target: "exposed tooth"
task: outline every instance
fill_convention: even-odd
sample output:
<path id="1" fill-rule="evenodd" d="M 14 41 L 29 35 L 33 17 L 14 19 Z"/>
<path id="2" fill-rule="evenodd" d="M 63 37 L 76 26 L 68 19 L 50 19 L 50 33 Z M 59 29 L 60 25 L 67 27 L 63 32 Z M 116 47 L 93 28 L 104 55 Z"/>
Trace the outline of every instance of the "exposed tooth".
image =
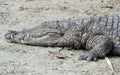
<path id="1" fill-rule="evenodd" d="M 23 39 L 22 41 L 21 39 L 21 43 L 24 43 Z"/>
<path id="2" fill-rule="evenodd" d="M 30 35 L 28 33 L 26 37 L 29 37 Z"/>
<path id="3" fill-rule="evenodd" d="M 11 38 L 13 38 L 13 35 L 11 35 Z"/>

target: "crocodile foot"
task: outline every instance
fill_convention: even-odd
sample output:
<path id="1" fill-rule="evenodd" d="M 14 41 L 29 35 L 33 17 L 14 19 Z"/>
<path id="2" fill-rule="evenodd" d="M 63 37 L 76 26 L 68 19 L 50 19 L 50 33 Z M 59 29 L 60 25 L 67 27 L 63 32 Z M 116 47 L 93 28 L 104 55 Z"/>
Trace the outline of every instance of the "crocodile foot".
<path id="1" fill-rule="evenodd" d="M 92 61 L 96 61 L 98 57 L 96 56 L 98 55 L 88 53 L 88 54 L 81 55 L 79 59 L 84 60 Z"/>

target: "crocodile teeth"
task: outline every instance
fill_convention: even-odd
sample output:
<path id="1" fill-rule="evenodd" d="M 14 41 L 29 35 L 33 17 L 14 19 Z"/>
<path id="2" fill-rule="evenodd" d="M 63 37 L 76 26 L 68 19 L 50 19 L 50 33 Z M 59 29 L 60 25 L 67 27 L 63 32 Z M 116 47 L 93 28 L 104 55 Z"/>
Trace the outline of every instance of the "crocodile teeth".
<path id="1" fill-rule="evenodd" d="M 10 37 L 13 38 L 14 38 L 12 34 Z"/>
<path id="2" fill-rule="evenodd" d="M 31 36 L 29 35 L 25 36 L 27 37 Z"/>
<path id="3" fill-rule="evenodd" d="M 23 39 L 22 41 L 21 39 L 21 43 L 24 43 Z"/>

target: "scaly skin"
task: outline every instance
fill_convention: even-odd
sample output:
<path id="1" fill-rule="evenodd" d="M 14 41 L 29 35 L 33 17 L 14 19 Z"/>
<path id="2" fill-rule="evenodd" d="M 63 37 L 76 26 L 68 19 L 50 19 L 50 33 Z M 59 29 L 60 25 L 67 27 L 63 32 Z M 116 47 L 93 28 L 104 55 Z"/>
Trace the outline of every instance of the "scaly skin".
<path id="1" fill-rule="evenodd" d="M 72 19 L 59 21 L 45 22 L 43 23 L 39 26 L 31 29 L 20 31 L 13 31 L 11 30 L 6 33 L 5 36 L 4 36 L 7 41 L 17 43 L 26 44 L 43 46 L 60 47 L 70 47 L 78 49 L 85 48 L 88 50 L 91 50 L 86 54 L 83 55 L 79 58 L 86 60 L 96 60 L 99 58 L 103 58 L 109 53 L 111 53 L 115 55 L 120 55 L 120 18 L 119 20 L 120 16 L 118 15 L 110 15 L 112 16 L 107 16 L 93 17 L 81 19 Z"/>

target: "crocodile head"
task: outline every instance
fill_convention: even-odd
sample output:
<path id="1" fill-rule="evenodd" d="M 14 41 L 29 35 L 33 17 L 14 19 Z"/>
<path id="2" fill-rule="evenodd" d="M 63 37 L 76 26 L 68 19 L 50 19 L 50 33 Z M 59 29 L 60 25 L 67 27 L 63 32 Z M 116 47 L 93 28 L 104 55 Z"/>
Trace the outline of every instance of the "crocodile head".
<path id="1" fill-rule="evenodd" d="M 15 36 L 19 33 L 17 31 L 9 30 L 8 31 L 4 36 L 5 39 L 9 42 L 15 42 Z"/>
<path id="2" fill-rule="evenodd" d="M 28 30 L 24 31 L 26 30 L 22 31 L 17 31 L 9 30 L 4 36 L 4 37 L 8 42 L 15 43 L 27 44 L 32 45 L 48 46 L 55 46 L 55 45 L 58 41 L 61 36 L 61 35 L 54 30 L 55 31 L 51 32 L 49 31 L 48 33 L 46 29 L 46 31 L 42 30 L 44 31 L 40 30 L 37 31 L 37 29 L 35 30 Z"/>
<path id="3" fill-rule="evenodd" d="M 26 44 L 32 45 L 47 46 L 71 46 L 71 47 L 75 45 L 75 47 L 79 47 L 77 46 L 80 45 L 81 42 L 80 42 L 82 34 L 84 30 L 84 27 L 78 26 L 78 24 L 62 22 L 58 24 L 58 20 L 57 22 L 52 21 L 54 22 L 47 22 L 43 23 L 39 26 L 34 28 L 20 31 L 16 31 L 10 30 L 5 34 L 4 38 L 9 42 L 17 43 Z"/>

